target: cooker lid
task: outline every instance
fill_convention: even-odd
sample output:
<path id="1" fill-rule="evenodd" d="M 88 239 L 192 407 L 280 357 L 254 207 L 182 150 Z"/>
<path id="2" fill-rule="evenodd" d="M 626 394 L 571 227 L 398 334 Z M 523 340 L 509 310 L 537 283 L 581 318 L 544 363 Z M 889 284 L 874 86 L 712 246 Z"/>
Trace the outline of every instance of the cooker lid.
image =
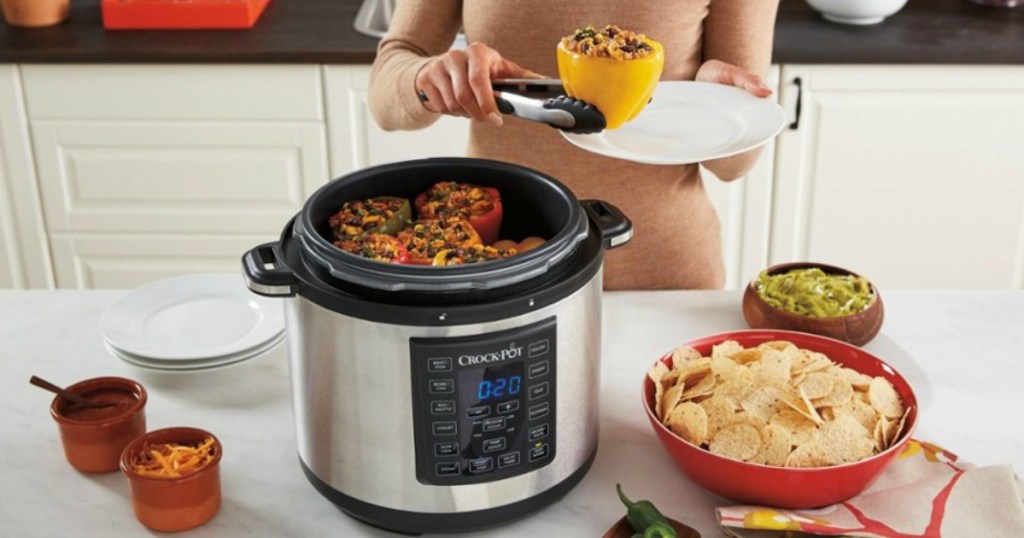
<path id="1" fill-rule="evenodd" d="M 275 247 L 261 246 L 245 255 L 245 266 L 253 291 L 270 295 L 267 288 L 279 288 L 289 281 L 287 269 L 280 270 L 267 258 L 285 258 L 273 254 L 274 247 L 300 248 L 302 260 L 328 272 L 332 277 L 359 287 L 390 292 L 406 291 L 447 293 L 455 291 L 497 289 L 540 277 L 575 253 L 582 242 L 592 233 L 598 234 L 607 249 L 627 243 L 633 232 L 629 220 L 610 204 L 597 200 L 578 201 L 566 186 L 547 175 L 520 166 L 494 161 L 464 158 L 438 158 L 396 163 L 365 169 L 342 177 L 324 186 L 311 196 L 290 228 L 292 234 Z M 502 238 L 544 237 L 548 240 L 540 247 L 505 259 L 475 264 L 441 267 L 381 263 L 346 252 L 333 245 L 328 219 L 347 201 L 382 196 L 398 196 L 412 199 L 439 181 L 453 181 L 495 188 L 500 192 L 504 214 L 501 230 Z"/>

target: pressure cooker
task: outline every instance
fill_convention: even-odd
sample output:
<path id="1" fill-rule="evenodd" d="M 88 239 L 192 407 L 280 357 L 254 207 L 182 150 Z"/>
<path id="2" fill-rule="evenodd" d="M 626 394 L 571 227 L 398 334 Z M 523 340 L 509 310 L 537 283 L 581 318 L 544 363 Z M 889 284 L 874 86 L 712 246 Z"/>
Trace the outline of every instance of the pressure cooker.
<path id="1" fill-rule="evenodd" d="M 569 189 L 550 176 L 512 164 L 470 158 L 439 158 L 396 163 L 361 170 L 332 181 L 313 194 L 275 242 L 257 246 L 242 257 L 248 287 L 257 294 L 285 299 L 292 391 L 300 466 L 314 487 L 347 514 L 381 528 L 405 533 L 458 532 L 488 527 L 521 517 L 559 500 L 582 479 L 594 459 L 597 447 L 603 251 L 627 243 L 633 234 L 630 221 L 608 202 L 576 199 Z M 333 245 L 328 219 L 347 201 L 387 195 L 411 199 L 441 180 L 497 188 L 504 208 L 501 237 L 547 237 L 542 246 L 500 261 L 442 267 L 381 263 L 345 252 Z"/>

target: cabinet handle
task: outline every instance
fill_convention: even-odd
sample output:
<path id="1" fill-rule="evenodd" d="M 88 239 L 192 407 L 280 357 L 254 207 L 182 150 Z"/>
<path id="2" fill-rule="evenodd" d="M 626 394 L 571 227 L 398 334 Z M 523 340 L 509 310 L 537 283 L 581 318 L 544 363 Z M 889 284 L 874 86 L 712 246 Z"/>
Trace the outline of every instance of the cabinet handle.
<path id="1" fill-rule="evenodd" d="M 789 126 L 789 130 L 798 130 L 802 113 L 802 96 L 803 90 L 801 77 L 795 77 L 793 81 L 797 88 L 798 92 L 795 108 L 795 119 Z"/>

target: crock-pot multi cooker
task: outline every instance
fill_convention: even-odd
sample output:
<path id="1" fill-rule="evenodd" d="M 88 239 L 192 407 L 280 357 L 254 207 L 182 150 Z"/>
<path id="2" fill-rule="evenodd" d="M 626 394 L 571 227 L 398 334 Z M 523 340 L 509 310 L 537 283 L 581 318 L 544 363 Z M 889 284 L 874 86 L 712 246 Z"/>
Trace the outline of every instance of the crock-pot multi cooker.
<path id="1" fill-rule="evenodd" d="M 509 164 L 476 159 L 446 158 L 395 163 L 358 171 L 331 182 L 316 192 L 286 227 L 279 241 L 258 246 L 244 255 L 243 264 L 249 288 L 260 295 L 285 297 L 294 407 L 300 464 L 313 486 L 349 515 L 381 528 L 408 533 L 469 531 L 516 519 L 556 501 L 580 481 L 593 461 L 597 446 L 603 250 L 629 242 L 632 224 L 615 207 L 598 200 L 578 201 L 564 185 L 545 174 Z M 504 209 L 502 238 L 548 237 L 543 246 L 504 260 L 450 267 L 383 264 L 344 252 L 332 245 L 327 219 L 346 201 L 385 195 L 413 198 L 438 181 L 457 181 L 498 188 Z"/>

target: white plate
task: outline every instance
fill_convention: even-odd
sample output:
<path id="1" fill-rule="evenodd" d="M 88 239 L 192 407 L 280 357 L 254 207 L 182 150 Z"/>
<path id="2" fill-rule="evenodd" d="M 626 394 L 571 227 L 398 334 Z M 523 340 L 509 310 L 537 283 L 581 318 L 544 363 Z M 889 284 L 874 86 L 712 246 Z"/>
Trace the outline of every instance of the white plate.
<path id="1" fill-rule="evenodd" d="M 635 119 L 619 128 L 588 135 L 559 132 L 571 143 L 585 150 L 611 157 L 649 164 L 666 165 L 690 164 L 741 153 L 764 144 L 776 136 L 785 125 L 785 113 L 781 106 L 769 98 L 756 98 L 740 88 L 721 84 L 687 81 L 659 82 L 651 101 Z"/>
<path id="2" fill-rule="evenodd" d="M 237 365 L 267 355 L 283 342 L 284 337 L 273 341 L 253 352 L 236 356 L 229 360 L 223 360 L 205 364 L 184 366 L 173 363 L 167 365 L 155 364 L 123 353 L 108 345 L 107 350 L 115 357 L 132 367 L 153 372 L 176 374 L 184 374 L 196 372 L 207 372 Z"/>
<path id="3" fill-rule="evenodd" d="M 103 338 L 114 348 L 133 355 L 166 361 L 206 359 L 240 353 L 256 348 L 279 336 L 284 329 L 283 308 L 280 300 L 258 296 L 247 289 L 240 274 L 214 273 L 182 276 L 158 281 L 134 290 L 110 307 L 101 323 Z"/>
<path id="4" fill-rule="evenodd" d="M 132 364 L 152 369 L 167 370 L 192 370 L 223 365 L 252 358 L 260 355 L 272 349 L 285 339 L 285 333 L 281 334 L 265 344 L 244 352 L 214 358 L 183 361 L 168 361 L 139 356 L 118 349 L 106 342 L 107 350 L 116 357 Z"/>

